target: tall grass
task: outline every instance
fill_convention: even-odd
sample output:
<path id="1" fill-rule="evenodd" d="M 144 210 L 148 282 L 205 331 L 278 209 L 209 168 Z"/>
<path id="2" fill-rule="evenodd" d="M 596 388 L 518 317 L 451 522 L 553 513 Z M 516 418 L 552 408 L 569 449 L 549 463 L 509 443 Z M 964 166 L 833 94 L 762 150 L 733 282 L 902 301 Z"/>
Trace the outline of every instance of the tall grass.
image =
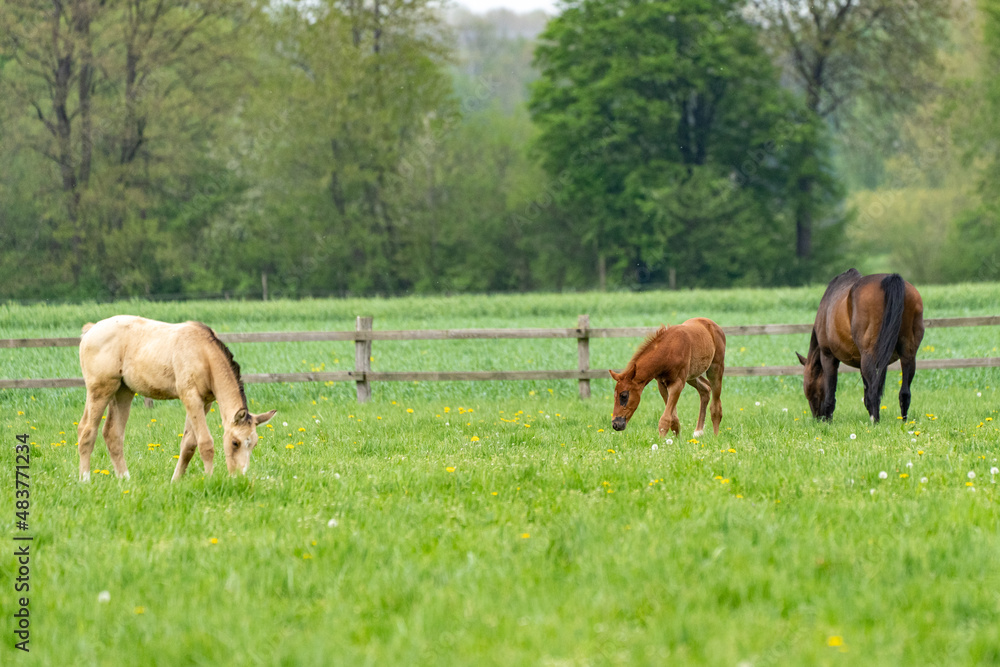
<path id="1" fill-rule="evenodd" d="M 992 470 L 1000 464 L 1000 379 L 994 369 L 917 372 L 911 423 L 900 423 L 895 395 L 898 374 L 889 374 L 881 424 L 869 424 L 855 375 L 842 380 L 832 423 L 811 420 L 797 378 L 728 378 L 721 435 L 691 439 L 697 407 L 693 391 L 684 392 L 679 409 L 683 432 L 669 443 L 655 432 L 663 401 L 649 391 L 626 433 L 611 432 L 609 382 L 596 382 L 592 401 L 577 400 L 575 382 L 375 384 L 374 402 L 359 407 L 348 384 L 249 385 L 253 409 L 279 408 L 243 478 L 204 477 L 197 460 L 181 483 L 169 484 L 184 414 L 176 401 L 134 406 L 125 442 L 131 481 L 115 480 L 104 445 L 95 448 L 92 484 L 76 483 L 75 423 L 82 412 L 83 390 L 0 391 L 2 518 L 10 548 L 15 533 L 13 435 L 31 435 L 32 655 L 14 655 L 14 561 L 0 557 L 0 662 L 52 665 L 326 664 L 995 664 L 1000 662 L 1000 499 Z M 590 313 L 593 326 L 651 325 L 706 314 L 722 324 L 808 322 L 822 289 L 797 290 L 335 301 L 2 307 L 0 337 L 74 335 L 81 323 L 124 311 L 170 320 L 201 319 L 221 331 L 349 329 L 356 314 L 372 314 L 379 329 L 574 326 L 577 313 Z M 375 369 L 573 368 L 573 341 L 375 342 Z M 352 366 L 351 344 L 233 345 L 246 373 Z M 927 317 L 996 314 L 997 285 L 924 289 Z M 995 328 L 928 329 L 921 356 L 995 356 Z M 75 350 L 4 350 L 4 377 L 78 376 Z M 730 338 L 728 365 L 788 364 L 806 336 Z M 594 340 L 593 365 L 623 366 L 636 341 Z M 217 413 L 209 415 L 214 435 L 221 434 Z"/>

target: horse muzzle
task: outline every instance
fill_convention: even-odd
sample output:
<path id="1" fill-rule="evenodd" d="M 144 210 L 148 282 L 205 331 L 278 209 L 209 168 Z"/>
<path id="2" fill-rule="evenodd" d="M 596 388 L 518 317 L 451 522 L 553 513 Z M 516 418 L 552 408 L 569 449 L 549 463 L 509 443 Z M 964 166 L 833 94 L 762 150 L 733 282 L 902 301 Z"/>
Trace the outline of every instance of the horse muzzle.
<path id="1" fill-rule="evenodd" d="M 616 431 L 623 431 L 626 429 L 627 421 L 625 417 L 615 417 L 612 421 L 612 428 Z"/>

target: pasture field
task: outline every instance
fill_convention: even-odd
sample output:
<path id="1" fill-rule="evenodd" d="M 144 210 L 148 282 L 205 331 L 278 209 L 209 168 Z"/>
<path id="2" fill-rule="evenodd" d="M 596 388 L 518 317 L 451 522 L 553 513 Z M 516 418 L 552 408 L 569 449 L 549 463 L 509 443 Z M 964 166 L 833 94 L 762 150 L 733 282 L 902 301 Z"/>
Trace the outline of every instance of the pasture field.
<path id="1" fill-rule="evenodd" d="M 663 402 L 652 388 L 624 434 L 610 430 L 611 381 L 593 381 L 593 399 L 579 401 L 575 381 L 480 383 L 375 383 L 372 403 L 358 406 L 350 384 L 246 385 L 253 410 L 279 409 L 254 452 L 246 478 L 204 477 L 197 456 L 183 481 L 170 485 L 184 412 L 176 401 L 134 406 L 126 435 L 129 482 L 98 472 L 88 486 L 76 483 L 75 423 L 82 413 L 84 390 L 0 390 L 0 519 L 5 543 L 0 561 L 0 663 L 51 665 L 470 665 L 721 665 L 1000 664 L 1000 375 L 995 368 L 917 372 L 909 423 L 896 420 L 898 372 L 889 374 L 881 424 L 868 423 L 859 375 L 841 376 L 835 419 L 821 424 L 809 417 L 799 378 L 730 378 L 724 382 L 722 433 L 693 439 L 697 394 L 687 389 L 678 407 L 683 433 L 667 442 L 655 433 Z M 0 337 L 77 335 L 82 323 L 123 312 L 168 320 L 201 319 L 220 331 L 352 330 L 355 315 L 375 315 L 375 329 L 575 326 L 577 314 L 589 313 L 594 327 L 655 325 L 703 314 L 723 325 L 810 322 L 823 287 L 805 289 L 339 300 L 0 306 Z M 374 342 L 373 370 L 461 370 L 575 368 L 574 340 Z M 245 373 L 352 369 L 352 343 L 232 344 Z M 1000 285 L 922 287 L 926 317 L 990 315 L 1000 312 Z M 920 358 L 999 356 L 997 328 L 927 329 Z M 0 350 L 2 377 L 79 377 L 75 349 Z M 729 337 L 727 365 L 789 364 L 807 347 L 807 335 Z M 14 536 L 30 534 L 30 655 L 14 649 L 17 568 Z M 29 530 L 16 530 L 14 446 L 19 432 L 31 436 Z M 637 340 L 592 339 L 591 366 L 623 368 Z M 93 454 L 96 471 L 111 469 L 101 438 Z M 222 431 L 214 412 L 209 420 L 217 440 Z"/>

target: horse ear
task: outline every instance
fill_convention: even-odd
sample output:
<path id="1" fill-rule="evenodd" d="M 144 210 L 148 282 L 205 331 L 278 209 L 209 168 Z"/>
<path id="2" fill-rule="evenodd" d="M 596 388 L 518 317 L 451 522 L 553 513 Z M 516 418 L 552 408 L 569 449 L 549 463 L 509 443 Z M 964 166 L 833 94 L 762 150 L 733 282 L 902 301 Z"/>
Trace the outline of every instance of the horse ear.
<path id="1" fill-rule="evenodd" d="M 266 423 L 276 414 L 276 410 L 272 410 L 268 412 L 260 414 L 253 415 L 253 420 L 255 426 L 261 425 Z"/>
<path id="2" fill-rule="evenodd" d="M 627 381 L 632 381 L 635 377 L 637 368 L 635 365 L 631 365 L 623 374 L 623 378 Z"/>
<path id="3" fill-rule="evenodd" d="M 234 415 L 233 422 L 234 425 L 238 425 L 248 420 L 248 411 L 244 408 L 240 408 L 236 414 Z"/>
<path id="4" fill-rule="evenodd" d="M 805 366 L 807 364 L 807 360 L 800 354 L 796 352 L 796 355 L 801 365 Z"/>
<path id="5" fill-rule="evenodd" d="M 611 376 L 616 382 L 620 380 L 622 376 L 614 371 L 609 369 L 609 372 Z"/>

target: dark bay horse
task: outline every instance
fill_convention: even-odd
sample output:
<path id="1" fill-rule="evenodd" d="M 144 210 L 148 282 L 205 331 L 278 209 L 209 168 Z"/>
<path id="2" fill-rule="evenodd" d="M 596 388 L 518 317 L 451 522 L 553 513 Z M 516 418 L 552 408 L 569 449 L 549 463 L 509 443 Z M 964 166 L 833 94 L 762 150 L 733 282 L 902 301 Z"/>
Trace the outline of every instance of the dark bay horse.
<path id="1" fill-rule="evenodd" d="M 694 437 L 702 436 L 710 393 L 712 398 L 711 415 L 715 434 L 718 434 L 722 415 L 720 398 L 725 365 L 726 336 L 717 324 L 706 318 L 692 318 L 681 324 L 667 328 L 662 326 L 642 344 L 622 373 L 610 372 L 616 383 L 612 427 L 617 431 L 623 431 L 639 404 L 642 391 L 649 382 L 655 379 L 666 408 L 659 421 L 659 434 L 664 435 L 671 430 L 679 436 L 680 426 L 676 406 L 685 383 L 689 384 L 697 390 L 701 399 L 699 416 Z"/>
<path id="2" fill-rule="evenodd" d="M 120 315 L 84 326 L 79 349 L 81 365 L 86 386 L 86 405 L 78 427 L 80 474 L 81 481 L 89 481 L 91 456 L 103 414 L 107 410 L 103 433 L 116 475 L 121 478 L 129 478 L 123 450 L 125 428 L 133 398 L 137 394 L 156 399 L 181 399 L 187 413 L 179 457 L 172 479 L 176 481 L 184 474 L 197 446 L 208 476 L 213 472 L 214 448 L 206 417 L 213 402 L 218 402 L 223 425 L 223 448 L 229 474 L 246 472 L 251 451 L 258 442 L 257 426 L 265 423 L 276 413 L 253 414 L 249 412 L 239 367 L 229 350 L 209 327 L 199 322 L 172 324 L 131 316 Z"/>
<path id="3" fill-rule="evenodd" d="M 838 370 L 840 362 L 860 369 L 864 385 L 864 402 L 873 423 L 880 420 L 880 407 L 888 365 L 897 359 L 901 361 L 902 381 L 899 396 L 901 415 L 905 422 L 910 404 L 910 385 L 915 373 L 915 358 L 924 334 L 922 298 L 916 288 L 896 274 L 876 274 L 863 276 L 853 268 L 834 278 L 829 284 L 820 302 L 811 336 L 807 358 L 796 354 L 804 367 L 804 390 L 814 418 L 829 420 L 834 412 Z"/>

